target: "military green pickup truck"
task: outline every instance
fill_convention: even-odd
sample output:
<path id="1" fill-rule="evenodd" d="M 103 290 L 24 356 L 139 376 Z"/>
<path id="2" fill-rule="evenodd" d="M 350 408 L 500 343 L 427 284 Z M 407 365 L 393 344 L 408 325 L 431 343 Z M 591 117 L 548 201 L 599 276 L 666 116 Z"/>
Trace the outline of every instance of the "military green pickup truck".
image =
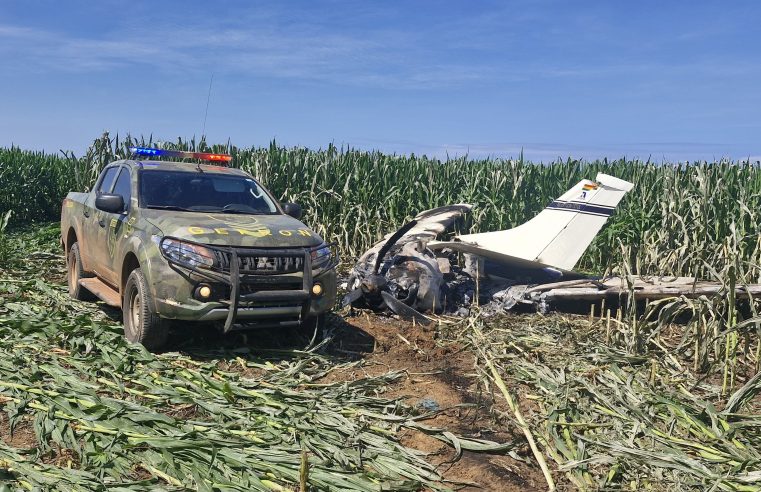
<path id="1" fill-rule="evenodd" d="M 61 241 L 67 257 L 69 294 L 80 301 L 97 298 L 122 310 L 126 339 L 156 350 L 168 340 L 168 320 L 216 322 L 225 332 L 243 327 L 306 327 L 320 330 L 326 314 L 335 304 L 337 253 L 300 220 L 301 208 L 293 203 L 281 204 L 250 175 L 240 170 L 218 164 L 230 160 L 230 156 L 133 147 L 133 158 L 110 163 L 102 172 L 90 193 L 69 193 L 63 202 L 61 217 Z M 211 164 L 151 160 L 153 156 L 215 161 Z"/>

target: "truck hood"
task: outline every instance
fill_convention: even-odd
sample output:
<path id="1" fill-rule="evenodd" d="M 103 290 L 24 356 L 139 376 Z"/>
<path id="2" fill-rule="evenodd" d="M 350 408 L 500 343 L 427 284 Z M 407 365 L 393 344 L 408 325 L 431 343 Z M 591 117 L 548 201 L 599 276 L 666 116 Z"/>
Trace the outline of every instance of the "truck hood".
<path id="1" fill-rule="evenodd" d="M 180 212 L 150 209 L 142 209 L 141 213 L 145 219 L 159 229 L 163 236 L 169 236 L 204 244 L 238 247 L 267 248 L 308 247 L 320 245 L 323 239 L 298 220 L 284 214 L 270 215 L 257 215 L 227 214 L 200 212 Z"/>

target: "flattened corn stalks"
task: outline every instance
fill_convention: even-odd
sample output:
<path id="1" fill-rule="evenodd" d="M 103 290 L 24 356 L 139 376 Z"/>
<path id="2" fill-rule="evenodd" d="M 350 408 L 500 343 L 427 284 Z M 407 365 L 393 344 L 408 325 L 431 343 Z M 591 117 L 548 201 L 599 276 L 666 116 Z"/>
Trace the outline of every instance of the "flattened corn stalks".
<path id="1" fill-rule="evenodd" d="M 70 301 L 64 286 L 37 280 L 0 284 L 0 399 L 5 423 L 17 431 L 24 426 L 33 432 L 37 442 L 28 449 L 17 449 L 0 442 L 0 480 L 10 480 L 15 487 L 56 491 L 81 490 L 222 490 L 226 491 L 345 490 L 449 490 L 433 466 L 418 452 L 401 446 L 395 437 L 400 428 L 420 429 L 460 450 L 503 450 L 506 446 L 483 440 L 461 439 L 443 429 L 425 427 L 409 406 L 375 395 L 382 388 L 402 376 L 398 371 L 356 381 L 314 384 L 328 373 L 358 364 L 298 350 L 264 351 L 257 353 L 241 347 L 234 350 L 185 347 L 186 352 L 155 355 L 125 341 L 120 326 L 107 318 L 97 306 Z M 28 278 L 33 269 L 39 273 L 40 263 L 20 261 L 2 274 Z M 60 275 L 59 263 L 51 263 L 42 275 Z M 70 465 L 53 458 L 63 451 Z"/>
<path id="2" fill-rule="evenodd" d="M 761 459 L 761 422 L 759 418 L 761 378 L 757 375 L 728 397 L 722 396 L 721 367 L 717 372 L 714 384 L 703 381 L 671 362 L 673 355 L 657 351 L 644 356 L 629 354 L 618 347 L 601 342 L 600 329 L 606 322 L 589 323 L 588 316 L 571 318 L 536 316 L 490 321 L 488 325 L 479 319 L 471 319 L 468 338 L 482 355 L 482 377 L 497 385 L 507 398 L 510 393 L 499 384 L 507 379 L 535 389 L 537 409 L 523 420 L 546 448 L 546 452 L 577 488 L 584 490 L 630 488 L 638 490 L 696 490 L 761 491 L 761 475 L 756 471 Z M 659 371 L 651 370 L 655 362 Z"/>

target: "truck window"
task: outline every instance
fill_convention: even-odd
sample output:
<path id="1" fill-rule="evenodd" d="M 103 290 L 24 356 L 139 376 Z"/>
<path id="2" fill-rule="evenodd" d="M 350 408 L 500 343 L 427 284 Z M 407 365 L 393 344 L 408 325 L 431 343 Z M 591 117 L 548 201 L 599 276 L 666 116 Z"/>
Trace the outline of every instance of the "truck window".
<path id="1" fill-rule="evenodd" d="M 139 198 L 141 207 L 150 208 L 227 213 L 258 214 L 272 214 L 279 213 L 274 201 L 266 191 L 252 178 L 245 176 L 231 176 L 218 174 L 175 171 L 150 171 L 144 170 L 139 173 Z"/>
<path id="2" fill-rule="evenodd" d="M 122 196 L 125 204 L 125 209 L 129 209 L 130 205 L 131 191 L 131 184 L 130 173 L 128 168 L 122 168 L 120 173 L 117 179 L 114 187 L 112 193 Z"/>
<path id="3" fill-rule="evenodd" d="M 100 181 L 97 191 L 99 193 L 109 193 L 112 188 L 116 174 L 119 169 L 118 167 L 108 167 L 104 172 Z"/>

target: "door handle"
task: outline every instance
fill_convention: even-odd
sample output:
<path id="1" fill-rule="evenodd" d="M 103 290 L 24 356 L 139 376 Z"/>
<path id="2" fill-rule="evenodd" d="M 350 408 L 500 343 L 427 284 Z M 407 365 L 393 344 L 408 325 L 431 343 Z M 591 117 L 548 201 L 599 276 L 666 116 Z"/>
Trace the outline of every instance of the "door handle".
<path id="1" fill-rule="evenodd" d="M 104 219 L 100 219 L 98 223 L 100 227 L 105 227 L 106 225 L 105 221 Z"/>

